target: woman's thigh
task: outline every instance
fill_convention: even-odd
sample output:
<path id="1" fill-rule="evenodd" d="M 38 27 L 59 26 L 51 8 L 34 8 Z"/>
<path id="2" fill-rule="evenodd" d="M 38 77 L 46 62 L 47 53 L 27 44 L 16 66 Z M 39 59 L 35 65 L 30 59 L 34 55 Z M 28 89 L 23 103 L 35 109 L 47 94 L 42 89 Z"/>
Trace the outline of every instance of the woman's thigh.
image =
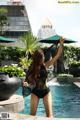
<path id="1" fill-rule="evenodd" d="M 38 105 L 39 101 L 39 99 L 36 95 L 32 93 L 31 96 L 30 111 L 30 115 L 36 115 Z"/>
<path id="2" fill-rule="evenodd" d="M 50 91 L 43 99 L 43 101 L 45 108 L 47 117 L 52 117 L 53 116 L 52 109 L 52 96 Z"/>

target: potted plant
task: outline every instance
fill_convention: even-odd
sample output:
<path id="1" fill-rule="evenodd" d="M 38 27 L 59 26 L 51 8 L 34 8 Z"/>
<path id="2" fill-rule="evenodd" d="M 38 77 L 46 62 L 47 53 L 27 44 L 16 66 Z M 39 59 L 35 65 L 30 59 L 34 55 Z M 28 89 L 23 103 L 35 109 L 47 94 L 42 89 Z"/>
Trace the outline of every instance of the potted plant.
<path id="1" fill-rule="evenodd" d="M 60 73 L 62 74 L 58 74 L 57 79 L 58 82 L 63 83 L 72 83 L 73 81 L 73 75 L 69 74 L 68 74 Z"/>
<path id="2" fill-rule="evenodd" d="M 19 67 L 17 66 L 19 65 L 8 65 L 10 66 L 5 66 L 1 68 L 0 69 L 0 100 L 6 100 L 10 98 L 20 86 L 21 84 L 20 76 L 21 77 L 25 75 L 25 74 L 24 70 Z"/>
<path id="3" fill-rule="evenodd" d="M 4 72 L 10 76 L 8 77 L 15 77 L 13 76 L 20 77 L 26 76 L 25 75 L 25 73 L 23 69 L 16 64 L 14 64 L 7 66 L 6 64 L 4 67 L 0 68 L 0 72 Z"/>

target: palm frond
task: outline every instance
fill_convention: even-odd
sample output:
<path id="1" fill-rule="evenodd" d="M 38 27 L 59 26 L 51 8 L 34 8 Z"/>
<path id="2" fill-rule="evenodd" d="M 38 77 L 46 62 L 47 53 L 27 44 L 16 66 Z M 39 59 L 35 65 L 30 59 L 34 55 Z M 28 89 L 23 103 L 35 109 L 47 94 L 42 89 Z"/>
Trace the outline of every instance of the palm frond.
<path id="1" fill-rule="evenodd" d="M 39 49 L 39 43 L 36 37 L 34 36 L 33 35 L 31 32 L 29 32 L 23 36 L 22 35 L 22 39 L 21 39 L 23 42 L 25 46 L 26 51 L 31 53 L 37 49 L 38 47 Z"/>

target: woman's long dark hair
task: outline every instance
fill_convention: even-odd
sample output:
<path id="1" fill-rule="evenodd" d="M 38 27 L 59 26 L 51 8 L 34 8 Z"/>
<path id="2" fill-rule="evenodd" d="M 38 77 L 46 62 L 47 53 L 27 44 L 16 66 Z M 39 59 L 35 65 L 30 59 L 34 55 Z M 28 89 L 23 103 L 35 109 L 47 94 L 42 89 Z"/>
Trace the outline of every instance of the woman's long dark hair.
<path id="1" fill-rule="evenodd" d="M 44 64 L 43 57 L 44 59 L 44 54 L 42 50 L 36 50 L 32 56 L 33 61 L 32 64 L 32 71 L 31 69 L 32 73 L 32 77 L 36 80 L 37 77 L 39 73 L 40 66 L 40 62 L 43 61 L 42 66 Z"/>

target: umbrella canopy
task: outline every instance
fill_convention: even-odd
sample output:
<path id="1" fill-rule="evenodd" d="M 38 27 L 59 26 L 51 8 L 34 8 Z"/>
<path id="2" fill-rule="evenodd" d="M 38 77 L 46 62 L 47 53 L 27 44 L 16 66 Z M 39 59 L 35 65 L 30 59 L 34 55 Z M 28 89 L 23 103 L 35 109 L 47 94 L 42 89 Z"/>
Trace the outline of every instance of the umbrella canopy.
<path id="1" fill-rule="evenodd" d="M 15 42 L 15 40 L 8 38 L 1 36 L 0 37 L 0 42 L 3 43 L 8 43 Z"/>
<path id="2" fill-rule="evenodd" d="M 40 40 L 39 42 L 44 43 L 55 43 L 55 44 L 59 43 L 60 37 L 62 36 L 56 35 L 49 37 L 45 39 Z M 64 43 L 75 43 L 76 41 L 70 39 L 64 38 L 65 39 Z"/>

